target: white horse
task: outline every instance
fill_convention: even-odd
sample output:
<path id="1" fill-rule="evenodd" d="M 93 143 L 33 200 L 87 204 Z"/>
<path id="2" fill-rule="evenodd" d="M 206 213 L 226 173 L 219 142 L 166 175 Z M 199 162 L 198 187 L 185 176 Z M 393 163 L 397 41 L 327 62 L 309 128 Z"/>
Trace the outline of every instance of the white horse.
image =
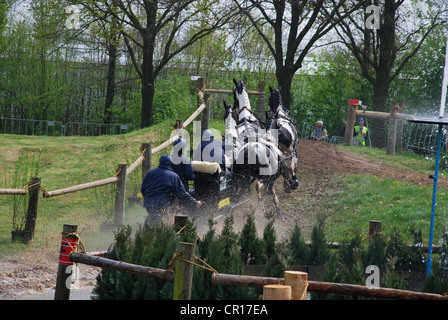
<path id="1" fill-rule="evenodd" d="M 282 153 L 278 147 L 273 143 L 266 140 L 266 132 L 262 127 L 262 123 L 255 116 L 252 111 L 248 94 L 246 88 L 246 77 L 241 81 L 233 80 L 235 84 L 235 88 L 233 89 L 235 101 L 234 105 L 238 110 L 238 123 L 237 127 L 238 137 L 238 148 L 236 154 L 234 168 L 235 173 L 243 178 L 243 186 L 249 187 L 254 181 L 258 179 L 256 186 L 259 199 L 261 199 L 263 194 L 262 190 L 265 188 L 273 194 L 275 207 L 280 216 L 280 208 L 279 201 L 274 188 L 274 183 L 280 174 L 288 174 L 279 163 Z"/>
<path id="2" fill-rule="evenodd" d="M 226 150 L 225 154 L 226 162 L 226 167 L 230 169 L 236 156 L 236 153 L 239 147 L 237 126 L 238 120 L 238 114 L 236 109 L 232 105 L 228 105 L 224 100 L 223 102 L 225 110 L 224 116 L 225 126 L 225 136 Z M 227 148 L 228 144 L 232 146 L 231 151 Z"/>
<path id="3" fill-rule="evenodd" d="M 285 153 L 281 160 L 283 166 L 287 166 L 290 172 L 289 186 L 285 183 L 285 191 L 288 192 L 298 188 L 299 184 L 296 174 L 297 166 L 297 162 L 298 134 L 295 126 L 293 123 L 288 110 L 284 107 L 279 87 L 275 89 L 270 87 L 269 105 L 273 114 L 270 129 L 278 129 L 278 142 L 280 149 Z"/>

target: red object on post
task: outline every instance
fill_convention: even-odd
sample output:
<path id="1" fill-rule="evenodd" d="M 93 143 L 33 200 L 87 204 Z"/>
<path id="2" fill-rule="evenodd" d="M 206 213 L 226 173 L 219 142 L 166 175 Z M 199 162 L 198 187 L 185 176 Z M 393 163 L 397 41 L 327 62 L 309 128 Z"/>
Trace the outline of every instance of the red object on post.
<path id="1" fill-rule="evenodd" d="M 361 105 L 362 103 L 362 101 L 361 100 L 357 100 L 353 99 L 354 100 L 349 100 L 350 105 Z"/>
<path id="2" fill-rule="evenodd" d="M 74 251 L 76 251 L 77 243 L 77 239 L 75 238 L 67 238 L 63 236 L 61 242 L 61 247 L 59 260 L 59 264 L 62 265 L 71 265 L 75 264 L 70 260 L 70 254 Z"/>

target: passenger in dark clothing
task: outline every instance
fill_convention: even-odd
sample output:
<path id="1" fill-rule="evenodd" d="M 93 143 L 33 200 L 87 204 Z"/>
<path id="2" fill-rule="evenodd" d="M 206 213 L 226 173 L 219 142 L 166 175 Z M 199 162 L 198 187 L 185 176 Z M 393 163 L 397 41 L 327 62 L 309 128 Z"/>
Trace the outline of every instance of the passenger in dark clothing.
<path id="1" fill-rule="evenodd" d="M 178 174 L 181 179 L 186 191 L 189 192 L 189 186 L 188 181 L 194 180 L 195 178 L 194 170 L 189 158 L 183 155 L 183 152 L 187 146 L 187 142 L 184 139 L 180 138 L 174 142 L 173 146 L 173 150 L 171 154 L 172 162 L 171 168 L 172 168 L 174 172 Z"/>
<path id="2" fill-rule="evenodd" d="M 171 157 L 167 155 L 163 155 L 159 160 L 159 167 L 151 170 L 146 174 L 141 187 L 141 192 L 144 198 L 144 206 L 148 213 L 148 217 L 146 223 L 149 224 L 151 220 L 158 215 L 162 215 L 163 213 L 167 213 L 169 208 L 172 204 L 172 200 L 176 197 L 185 205 L 193 205 L 199 208 L 202 204 L 202 202 L 195 199 L 186 191 L 179 176 L 175 173 L 171 167 L 172 163 Z"/>
<path id="3" fill-rule="evenodd" d="M 223 168 L 225 165 L 225 146 L 222 141 L 214 139 L 213 134 L 210 130 L 206 129 L 202 134 L 202 140 L 195 150 L 194 153 L 194 160 L 201 161 L 214 162 L 219 164 Z"/>

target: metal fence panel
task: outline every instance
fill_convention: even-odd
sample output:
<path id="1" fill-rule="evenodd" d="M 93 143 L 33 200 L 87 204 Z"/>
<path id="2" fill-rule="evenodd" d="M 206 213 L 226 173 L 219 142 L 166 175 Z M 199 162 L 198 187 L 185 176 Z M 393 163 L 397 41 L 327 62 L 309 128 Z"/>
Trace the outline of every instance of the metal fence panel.
<path id="1" fill-rule="evenodd" d="M 438 126 L 420 123 L 406 122 L 404 126 L 403 132 L 405 144 L 404 149 L 414 152 L 422 154 L 430 154 L 436 152 L 437 146 Z M 443 152 L 447 150 L 448 136 L 447 130 L 444 127 L 442 138 L 442 150 Z"/>
<path id="2" fill-rule="evenodd" d="M 32 135 L 57 136 L 71 136 L 75 135 L 86 136 L 96 136 L 112 134 L 122 134 L 127 133 L 135 129 L 133 125 L 121 124 L 87 123 L 85 122 L 69 122 L 65 125 L 58 121 L 37 120 L 13 118 L 8 118 L 0 117 L 0 134 Z"/>
<path id="3" fill-rule="evenodd" d="M 0 133 L 6 134 L 27 135 L 38 135 L 55 136 L 59 136 L 63 134 L 63 123 L 55 121 L 37 120 L 26 119 L 12 118 L 8 118 L 0 117 Z"/>

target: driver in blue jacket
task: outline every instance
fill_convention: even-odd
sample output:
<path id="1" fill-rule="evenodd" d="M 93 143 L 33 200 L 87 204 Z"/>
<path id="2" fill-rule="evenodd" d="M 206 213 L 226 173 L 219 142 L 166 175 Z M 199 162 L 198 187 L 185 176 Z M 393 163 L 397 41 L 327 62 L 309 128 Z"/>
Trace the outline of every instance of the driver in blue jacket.
<path id="1" fill-rule="evenodd" d="M 195 180 L 195 176 L 194 169 L 191 163 L 190 159 L 183 155 L 183 153 L 187 146 L 187 142 L 184 139 L 180 138 L 174 142 L 173 146 L 173 150 L 171 154 L 171 158 L 172 162 L 171 167 L 173 170 L 181 179 L 186 191 L 189 192 L 189 181 Z"/>
<path id="2" fill-rule="evenodd" d="M 167 212 L 172 203 L 174 196 L 180 200 L 182 204 L 196 206 L 197 208 L 201 207 L 202 202 L 195 199 L 186 191 L 180 177 L 171 169 L 172 161 L 170 155 L 162 155 L 159 160 L 159 167 L 148 171 L 143 180 L 141 187 L 141 192 L 144 198 L 144 206 L 149 214 L 145 224 L 149 224 L 152 219 Z"/>

